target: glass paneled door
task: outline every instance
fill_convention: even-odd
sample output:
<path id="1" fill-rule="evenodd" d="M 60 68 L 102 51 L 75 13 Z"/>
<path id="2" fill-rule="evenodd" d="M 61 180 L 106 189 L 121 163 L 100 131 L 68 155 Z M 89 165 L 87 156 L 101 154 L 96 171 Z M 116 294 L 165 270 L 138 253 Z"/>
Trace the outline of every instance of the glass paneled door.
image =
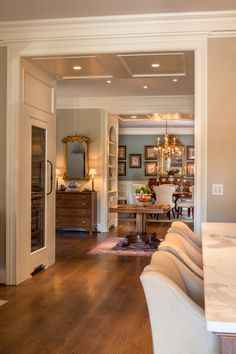
<path id="1" fill-rule="evenodd" d="M 56 81 L 24 59 L 21 59 L 21 88 L 19 136 L 19 172 L 18 211 L 17 236 L 19 241 L 16 245 L 16 258 L 17 258 L 15 275 L 17 284 L 31 277 L 34 273 L 40 269 L 46 269 L 55 262 L 55 193 L 56 185 L 53 186 L 53 179 L 56 157 L 56 130 L 55 107 L 55 93 Z"/>
<path id="2" fill-rule="evenodd" d="M 31 252 L 37 251 L 45 246 L 45 191 L 46 183 L 45 185 L 46 161 L 46 134 L 46 130 L 38 127 L 32 126 L 32 138 L 31 161 L 31 226 Z"/>

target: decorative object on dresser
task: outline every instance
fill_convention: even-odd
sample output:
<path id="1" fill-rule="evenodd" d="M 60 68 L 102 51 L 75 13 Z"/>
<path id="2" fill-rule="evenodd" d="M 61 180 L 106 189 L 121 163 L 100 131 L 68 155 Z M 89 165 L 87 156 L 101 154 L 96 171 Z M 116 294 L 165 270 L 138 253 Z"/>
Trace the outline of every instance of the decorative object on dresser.
<path id="1" fill-rule="evenodd" d="M 80 191 L 65 192 L 57 191 L 56 196 L 56 225 L 57 229 L 84 229 L 89 231 L 91 235 L 93 231 L 97 232 L 97 193 L 93 191 L 91 192 L 78 192 Z"/>

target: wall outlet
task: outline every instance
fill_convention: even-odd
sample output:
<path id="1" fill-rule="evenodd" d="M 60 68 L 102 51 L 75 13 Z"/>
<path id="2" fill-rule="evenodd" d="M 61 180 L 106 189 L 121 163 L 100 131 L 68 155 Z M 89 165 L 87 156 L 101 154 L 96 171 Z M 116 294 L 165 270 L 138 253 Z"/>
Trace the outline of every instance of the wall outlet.
<path id="1" fill-rule="evenodd" d="M 223 195 L 223 184 L 212 184 L 212 195 Z"/>

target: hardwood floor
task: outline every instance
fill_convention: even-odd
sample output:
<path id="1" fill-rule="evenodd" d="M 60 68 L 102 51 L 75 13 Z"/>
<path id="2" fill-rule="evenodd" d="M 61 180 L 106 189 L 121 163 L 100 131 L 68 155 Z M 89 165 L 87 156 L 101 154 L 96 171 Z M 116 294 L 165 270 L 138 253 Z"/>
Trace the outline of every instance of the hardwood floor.
<path id="1" fill-rule="evenodd" d="M 143 269 L 150 261 L 150 257 L 140 257 L 105 255 L 87 255 L 86 252 L 95 245 L 97 241 L 107 237 L 107 233 L 101 233 L 88 237 L 88 233 L 60 233 L 57 238 L 56 257 L 56 263 L 47 269 L 36 274 L 30 279 L 16 287 L 0 286 L 0 298 L 9 302 L 0 308 L 0 354 L 36 354 L 40 353 L 55 354 L 95 354 L 152 354 L 152 349 L 150 325 L 143 290 L 139 278 Z M 124 236 L 129 230 L 134 231 L 135 223 L 126 222 L 110 232 L 108 236 Z M 148 225 L 148 232 L 156 232 L 160 236 L 164 236 L 169 225 L 167 222 Z"/>

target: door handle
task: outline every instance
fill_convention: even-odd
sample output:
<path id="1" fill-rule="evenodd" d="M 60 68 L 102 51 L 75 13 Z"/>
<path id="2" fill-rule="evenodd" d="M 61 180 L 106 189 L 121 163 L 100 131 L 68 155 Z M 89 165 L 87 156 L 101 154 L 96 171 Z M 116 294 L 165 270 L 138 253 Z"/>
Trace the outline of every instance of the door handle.
<path id="1" fill-rule="evenodd" d="M 48 193 L 47 191 L 47 195 L 50 195 L 52 193 L 53 187 L 53 165 L 51 161 L 49 160 L 47 160 L 47 162 L 50 166 L 51 173 L 50 174 L 50 189 Z"/>

